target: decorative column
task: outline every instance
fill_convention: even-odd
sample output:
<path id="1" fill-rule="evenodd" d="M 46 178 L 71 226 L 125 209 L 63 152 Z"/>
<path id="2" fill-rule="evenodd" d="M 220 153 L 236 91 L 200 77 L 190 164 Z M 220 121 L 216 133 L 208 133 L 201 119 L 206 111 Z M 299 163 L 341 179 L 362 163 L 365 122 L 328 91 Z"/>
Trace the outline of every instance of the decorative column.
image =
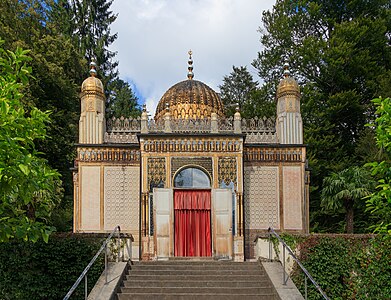
<path id="1" fill-rule="evenodd" d="M 144 134 L 148 133 L 148 114 L 146 110 L 146 106 L 144 103 L 143 108 L 143 110 L 141 116 L 141 133 Z"/>
<path id="2" fill-rule="evenodd" d="M 165 123 L 164 132 L 166 133 L 170 133 L 172 132 L 171 127 L 171 122 L 170 124 L 171 116 L 169 108 L 169 104 L 167 102 L 166 104 L 166 110 L 165 119 L 164 117 Z"/>
<path id="3" fill-rule="evenodd" d="M 106 130 L 105 125 L 105 98 L 103 84 L 96 76 L 96 66 L 95 62 L 91 62 L 90 77 L 85 80 L 82 84 L 80 98 L 81 96 L 81 113 L 79 123 L 79 143 L 84 144 L 101 144 L 104 140 L 104 135 Z"/>
<path id="4" fill-rule="evenodd" d="M 234 115 L 234 133 L 239 134 L 243 133 L 242 132 L 241 127 L 241 116 L 239 106 L 239 104 L 237 104 L 236 109 L 236 113 Z"/>
<path id="5" fill-rule="evenodd" d="M 218 133 L 218 127 L 217 114 L 214 112 L 212 112 L 211 115 L 211 133 Z"/>
<path id="6" fill-rule="evenodd" d="M 277 111 L 276 130 L 279 143 L 284 144 L 303 144 L 303 132 L 302 119 L 300 111 L 300 92 L 299 87 L 295 79 L 290 76 L 289 66 L 288 62 L 285 62 L 284 67 L 284 78 L 280 82 L 277 89 Z"/>
<path id="7" fill-rule="evenodd" d="M 236 209 L 237 213 L 237 227 L 236 234 L 234 237 L 234 261 L 244 261 L 244 231 L 243 220 L 244 222 L 243 213 L 243 194 L 239 192 L 236 193 L 237 205 Z"/>

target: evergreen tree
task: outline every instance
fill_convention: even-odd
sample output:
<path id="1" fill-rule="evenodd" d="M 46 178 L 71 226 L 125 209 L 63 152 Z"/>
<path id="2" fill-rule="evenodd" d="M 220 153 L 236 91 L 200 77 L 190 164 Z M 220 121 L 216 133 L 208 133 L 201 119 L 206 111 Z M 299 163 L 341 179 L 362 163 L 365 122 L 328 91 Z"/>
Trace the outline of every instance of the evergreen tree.
<path id="1" fill-rule="evenodd" d="M 107 106 L 107 118 L 116 117 L 116 118 L 125 117 L 131 117 L 135 118 L 141 115 L 141 110 L 137 102 L 138 98 L 134 94 L 129 83 L 124 81 L 120 79 L 115 79 L 110 85 L 110 94 Z"/>
<path id="2" fill-rule="evenodd" d="M 75 45 L 83 56 L 89 61 L 95 59 L 98 66 L 98 73 L 102 79 L 103 84 L 107 87 L 110 81 L 114 80 L 118 75 L 117 67 L 119 62 L 113 60 L 116 54 L 107 48 L 117 39 L 117 33 L 111 35 L 110 25 L 116 20 L 117 16 L 110 9 L 113 0 L 70 0 L 70 2 L 64 1 L 62 6 L 63 12 L 62 18 L 66 18 L 70 19 L 69 35 L 73 37 Z"/>
<path id="3" fill-rule="evenodd" d="M 247 69 L 248 68 L 243 66 L 237 67 L 233 66 L 233 70 L 228 76 L 224 76 L 223 80 L 223 84 L 219 86 L 221 99 L 225 107 L 227 116 L 231 116 L 235 113 L 235 109 L 238 104 L 243 110 L 243 106 L 249 102 L 252 94 L 257 88 L 258 82 L 254 81 L 252 76 Z"/>

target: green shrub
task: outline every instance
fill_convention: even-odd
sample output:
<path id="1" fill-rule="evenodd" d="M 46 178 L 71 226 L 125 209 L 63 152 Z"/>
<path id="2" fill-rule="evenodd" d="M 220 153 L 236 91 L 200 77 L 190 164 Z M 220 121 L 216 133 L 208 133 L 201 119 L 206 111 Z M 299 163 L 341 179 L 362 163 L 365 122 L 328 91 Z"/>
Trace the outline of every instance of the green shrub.
<path id="1" fill-rule="evenodd" d="M 100 235 L 66 234 L 53 234 L 47 244 L 41 241 L 35 243 L 15 241 L 7 243 L 0 243 L 0 299 L 62 299 L 95 254 L 102 244 L 103 239 Z M 88 273 L 89 291 L 91 289 L 103 270 L 104 266 L 104 256 L 101 255 Z M 84 279 L 71 298 L 72 299 L 84 299 Z"/>
<path id="2" fill-rule="evenodd" d="M 391 236 L 374 235 L 312 235 L 304 239 L 300 236 L 299 249 L 299 259 L 324 291 L 330 299 L 391 299 Z M 293 280 L 304 296 L 304 274 L 295 266 L 292 276 Z M 315 288 L 308 279 L 308 299 L 322 299 L 321 295 L 317 292 Z"/>

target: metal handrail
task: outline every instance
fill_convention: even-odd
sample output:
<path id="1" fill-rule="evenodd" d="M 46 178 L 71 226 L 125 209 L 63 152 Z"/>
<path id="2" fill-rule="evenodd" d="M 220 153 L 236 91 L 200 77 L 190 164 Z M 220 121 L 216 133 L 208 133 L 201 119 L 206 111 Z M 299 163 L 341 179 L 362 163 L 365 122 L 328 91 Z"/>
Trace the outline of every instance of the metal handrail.
<path id="1" fill-rule="evenodd" d="M 118 235 L 117 246 L 118 253 L 116 258 L 116 262 L 120 261 L 119 260 L 120 252 L 120 227 L 118 224 L 111 233 L 103 243 L 101 247 L 95 255 L 91 260 L 84 270 L 70 289 L 63 299 L 64 300 L 68 300 L 69 298 L 78 286 L 83 278 L 84 276 L 85 280 L 85 299 L 87 299 L 88 289 L 87 282 L 88 284 L 87 278 L 87 274 L 89 270 L 103 250 L 105 250 L 105 282 L 107 285 L 107 271 L 108 267 L 107 246 L 108 244 L 113 237 L 116 232 L 118 231 Z"/>
<path id="2" fill-rule="evenodd" d="M 287 249 L 289 253 L 299 266 L 302 270 L 306 276 L 305 279 L 305 299 L 307 299 L 307 278 L 309 278 L 312 283 L 317 289 L 323 297 L 324 299 L 329 300 L 328 296 L 325 293 L 320 287 L 319 285 L 298 259 L 290 248 L 281 238 L 274 230 L 272 227 L 268 227 L 269 237 L 269 258 L 271 261 L 271 235 L 274 235 L 279 241 L 283 246 L 283 283 L 285 286 L 289 277 L 288 273 L 286 272 L 285 263 L 285 249 Z M 288 275 L 288 278 L 286 278 L 286 275 Z"/>

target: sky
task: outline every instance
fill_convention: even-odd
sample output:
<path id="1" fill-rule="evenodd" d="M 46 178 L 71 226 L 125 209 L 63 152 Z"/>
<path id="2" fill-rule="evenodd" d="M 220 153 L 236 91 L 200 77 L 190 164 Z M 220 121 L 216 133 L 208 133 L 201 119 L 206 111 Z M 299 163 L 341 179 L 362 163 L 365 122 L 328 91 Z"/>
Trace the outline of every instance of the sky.
<path id="1" fill-rule="evenodd" d="M 192 49 L 193 55 L 194 79 L 204 82 L 218 92 L 224 76 L 229 75 L 232 70 L 232 66 L 247 66 L 254 79 L 258 80 L 257 74 L 251 63 L 261 49 L 259 28 L 261 24 L 262 11 L 271 9 L 276 0 L 114 0 L 110 10 L 118 14 L 117 20 L 111 25 L 111 33 L 118 33 L 118 39 L 111 45 L 110 50 L 118 52 L 116 58 L 119 62 L 120 78 L 130 83 L 139 100 L 140 105 L 146 103 L 148 112 L 153 116 L 158 102 L 165 92 L 173 85 L 187 78 L 188 51 Z"/>

